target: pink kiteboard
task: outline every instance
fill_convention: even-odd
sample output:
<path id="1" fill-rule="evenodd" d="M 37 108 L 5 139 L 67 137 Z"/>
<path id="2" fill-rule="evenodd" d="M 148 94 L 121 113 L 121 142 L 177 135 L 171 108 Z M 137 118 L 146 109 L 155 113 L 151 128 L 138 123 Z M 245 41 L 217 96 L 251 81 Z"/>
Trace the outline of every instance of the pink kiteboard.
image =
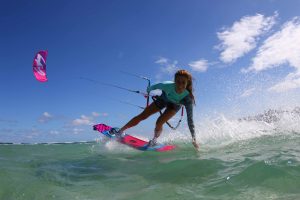
<path id="1" fill-rule="evenodd" d="M 96 124 L 98 125 L 94 125 L 93 128 L 94 130 L 98 131 L 104 135 L 121 143 L 129 146 L 136 149 L 144 151 L 156 151 L 161 152 L 173 150 L 177 147 L 173 145 L 157 144 L 156 146 L 148 147 L 148 142 L 135 137 L 130 135 L 126 134 L 120 137 L 116 137 L 115 135 L 110 134 L 110 130 L 113 128 L 104 124 Z"/>

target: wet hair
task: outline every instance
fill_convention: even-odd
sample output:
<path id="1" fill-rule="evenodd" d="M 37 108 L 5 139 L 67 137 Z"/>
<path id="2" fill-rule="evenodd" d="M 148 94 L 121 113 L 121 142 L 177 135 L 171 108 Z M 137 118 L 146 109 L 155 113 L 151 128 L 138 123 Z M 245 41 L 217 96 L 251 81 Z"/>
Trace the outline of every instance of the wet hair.
<path id="1" fill-rule="evenodd" d="M 189 91 L 189 94 L 192 99 L 194 104 L 195 104 L 195 98 L 193 94 L 193 78 L 191 74 L 186 70 L 178 70 L 175 74 L 174 81 L 176 82 L 177 77 L 181 76 L 186 77 L 188 81 L 186 89 Z"/>

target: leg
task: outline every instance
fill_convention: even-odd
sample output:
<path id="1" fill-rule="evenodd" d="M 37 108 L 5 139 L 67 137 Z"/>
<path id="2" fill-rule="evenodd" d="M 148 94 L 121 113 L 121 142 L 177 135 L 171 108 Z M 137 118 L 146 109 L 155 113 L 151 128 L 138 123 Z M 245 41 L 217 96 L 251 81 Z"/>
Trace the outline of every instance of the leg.
<path id="1" fill-rule="evenodd" d="M 154 138 L 158 138 L 159 137 L 161 133 L 163 128 L 163 124 L 165 123 L 174 116 L 177 112 L 177 111 L 173 109 L 167 108 L 162 115 L 158 118 L 156 122 L 155 133 Z"/>
<path id="2" fill-rule="evenodd" d="M 122 132 L 129 128 L 130 128 L 137 125 L 139 122 L 146 119 L 153 114 L 159 111 L 161 109 L 157 107 L 153 101 L 149 106 L 145 108 L 143 112 L 133 118 L 124 126 L 120 129 L 120 132 Z"/>

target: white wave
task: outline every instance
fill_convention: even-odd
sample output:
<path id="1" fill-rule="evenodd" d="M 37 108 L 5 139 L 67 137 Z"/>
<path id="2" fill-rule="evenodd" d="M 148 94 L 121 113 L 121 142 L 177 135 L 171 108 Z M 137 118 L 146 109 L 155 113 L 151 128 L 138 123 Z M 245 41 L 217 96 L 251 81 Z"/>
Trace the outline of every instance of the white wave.
<path id="1" fill-rule="evenodd" d="M 291 110 L 277 110 L 267 111 L 262 114 L 260 114 L 250 117 L 246 117 L 238 119 L 234 119 L 230 118 L 223 114 L 221 114 L 217 117 L 212 119 L 210 117 L 200 121 L 195 121 L 196 135 L 197 140 L 200 144 L 211 145 L 227 145 L 227 144 L 243 140 L 247 140 L 264 136 L 268 135 L 285 134 L 289 135 L 296 134 L 300 134 L 300 112 L 297 111 L 298 108 Z M 163 142 L 184 143 L 191 143 L 191 137 L 190 132 L 187 125 L 183 124 L 177 131 L 169 131 L 162 136 L 159 140 Z"/>

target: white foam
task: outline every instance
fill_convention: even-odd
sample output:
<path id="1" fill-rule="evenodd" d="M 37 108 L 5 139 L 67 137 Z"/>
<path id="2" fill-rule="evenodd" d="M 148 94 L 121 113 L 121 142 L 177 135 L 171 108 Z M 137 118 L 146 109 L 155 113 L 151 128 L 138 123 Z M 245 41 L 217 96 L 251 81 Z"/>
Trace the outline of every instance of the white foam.
<path id="1" fill-rule="evenodd" d="M 195 121 L 196 137 L 198 142 L 202 144 L 211 145 L 223 145 L 234 142 L 242 140 L 246 140 L 263 136 L 267 135 L 284 134 L 300 134 L 300 114 L 290 111 L 285 111 L 283 112 L 278 112 L 276 115 L 276 120 L 267 122 L 263 120 L 259 120 L 233 119 L 221 114 L 213 119 L 209 118 L 199 121 Z M 165 131 L 162 136 L 158 139 L 163 142 L 184 143 L 191 143 L 191 136 L 187 124 L 183 124 L 177 131 Z"/>

